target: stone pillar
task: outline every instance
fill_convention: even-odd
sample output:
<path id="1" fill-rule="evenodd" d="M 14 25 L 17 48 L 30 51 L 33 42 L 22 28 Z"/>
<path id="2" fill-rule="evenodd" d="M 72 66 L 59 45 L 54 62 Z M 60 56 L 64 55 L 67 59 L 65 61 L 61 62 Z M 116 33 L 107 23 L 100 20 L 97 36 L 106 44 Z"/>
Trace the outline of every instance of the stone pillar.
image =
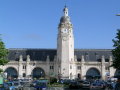
<path id="1" fill-rule="evenodd" d="M 114 75 L 114 68 L 112 67 L 109 68 L 110 77 L 113 77 Z M 113 60 L 111 55 L 109 58 L 109 66 L 113 65 L 112 64 L 112 62 Z"/>
<path id="2" fill-rule="evenodd" d="M 101 64 L 101 72 L 102 80 L 105 80 L 106 73 L 105 70 L 105 58 L 103 54 Z"/>
<path id="3" fill-rule="evenodd" d="M 23 73 L 22 70 L 23 65 L 22 64 L 23 60 L 23 56 L 21 55 L 20 54 L 19 60 L 18 73 L 18 78 L 22 78 L 23 77 L 22 74 Z"/>
<path id="4" fill-rule="evenodd" d="M 84 56 L 82 54 L 81 63 L 81 79 L 84 79 L 86 74 L 85 73 L 85 69 L 84 62 L 85 64 Z"/>
<path id="5" fill-rule="evenodd" d="M 31 56 L 27 55 L 26 66 L 26 77 L 29 78 L 30 78 L 31 74 L 30 63 L 30 57 Z"/>

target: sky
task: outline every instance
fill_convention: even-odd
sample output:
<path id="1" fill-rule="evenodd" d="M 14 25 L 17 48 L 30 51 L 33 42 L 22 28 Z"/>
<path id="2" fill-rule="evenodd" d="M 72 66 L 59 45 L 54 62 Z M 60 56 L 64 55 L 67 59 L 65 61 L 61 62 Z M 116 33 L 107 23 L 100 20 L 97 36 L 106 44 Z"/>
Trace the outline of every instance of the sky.
<path id="1" fill-rule="evenodd" d="M 66 4 L 69 10 L 69 15 L 71 19 L 71 21 L 73 25 L 74 34 L 74 38 L 75 42 L 74 42 L 76 50 L 77 49 L 111 49 L 113 48 L 113 44 L 112 39 L 114 39 L 116 35 L 117 31 L 120 27 L 120 17 L 116 16 L 116 14 L 120 13 L 120 0 L 0 0 L 0 31 L 1 37 L 3 41 L 5 44 L 6 48 L 45 48 L 47 49 L 52 48 L 56 48 L 57 46 L 57 40 L 58 26 L 60 19 L 63 15 L 63 9 L 65 5 Z"/>

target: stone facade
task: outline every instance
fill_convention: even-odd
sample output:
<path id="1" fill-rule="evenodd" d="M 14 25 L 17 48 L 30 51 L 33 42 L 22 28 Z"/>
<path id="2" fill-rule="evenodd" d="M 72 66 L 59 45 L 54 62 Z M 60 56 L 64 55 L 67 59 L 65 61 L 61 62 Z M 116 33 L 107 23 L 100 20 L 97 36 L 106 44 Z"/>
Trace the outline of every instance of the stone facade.
<path id="1" fill-rule="evenodd" d="M 74 43 L 73 26 L 68 15 L 68 9 L 66 6 L 63 10 L 64 14 L 61 18 L 58 27 L 57 47 L 57 51 L 56 49 L 26 49 L 28 48 L 22 49 L 9 49 L 9 53 L 8 58 L 10 61 L 9 63 L 4 66 L 0 66 L 7 74 L 8 78 L 10 77 L 23 78 L 37 78 L 44 77 L 48 78 L 51 77 L 55 77 L 59 79 L 74 79 L 79 78 L 84 79 L 95 78 L 100 78 L 104 80 L 110 77 L 116 76 L 115 75 L 116 71 L 113 67 L 109 67 L 112 63 L 113 58 L 111 53 L 111 49 L 74 49 Z"/>

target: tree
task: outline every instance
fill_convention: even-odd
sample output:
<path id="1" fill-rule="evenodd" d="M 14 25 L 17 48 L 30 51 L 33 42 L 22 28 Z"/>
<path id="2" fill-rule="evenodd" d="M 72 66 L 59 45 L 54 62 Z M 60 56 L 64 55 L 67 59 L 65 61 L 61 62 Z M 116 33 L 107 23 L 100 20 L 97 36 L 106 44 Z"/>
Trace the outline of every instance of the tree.
<path id="1" fill-rule="evenodd" d="M 114 57 L 114 58 L 112 66 L 117 69 L 120 70 L 120 29 L 118 29 L 116 35 L 116 37 L 114 38 L 117 38 L 112 40 L 114 44 L 113 43 L 114 50 L 113 48 L 112 53 Z"/>
<path id="2" fill-rule="evenodd" d="M 8 63 L 7 57 L 8 53 L 8 51 L 5 47 L 4 43 L 0 37 L 0 65 L 4 65 Z M 4 70 L 0 69 L 0 73 Z"/>

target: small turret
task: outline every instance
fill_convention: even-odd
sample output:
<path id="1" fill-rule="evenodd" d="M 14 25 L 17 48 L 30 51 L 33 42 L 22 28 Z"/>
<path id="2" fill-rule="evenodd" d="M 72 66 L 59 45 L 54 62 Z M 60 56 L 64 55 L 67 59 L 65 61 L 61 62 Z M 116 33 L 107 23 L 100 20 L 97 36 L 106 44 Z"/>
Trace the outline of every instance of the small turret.
<path id="1" fill-rule="evenodd" d="M 82 56 L 81 59 L 82 57 L 81 62 L 82 62 L 86 61 L 84 60 L 84 56 L 82 54 Z"/>
<path id="2" fill-rule="evenodd" d="M 19 62 L 23 61 L 23 57 L 24 56 L 20 55 L 19 60 Z"/>
<path id="3" fill-rule="evenodd" d="M 48 54 L 46 60 L 49 64 L 50 59 L 49 55 Z"/>
<path id="4" fill-rule="evenodd" d="M 103 55 L 102 57 L 102 61 L 100 62 L 105 63 L 105 56 Z"/>
<path id="5" fill-rule="evenodd" d="M 112 60 L 113 62 L 112 57 L 112 56 L 109 56 L 109 64 L 112 65 Z"/>
<path id="6" fill-rule="evenodd" d="M 64 10 L 63 8 L 64 16 L 68 16 L 68 8 L 65 6 Z"/>
<path id="7" fill-rule="evenodd" d="M 30 55 L 27 55 L 27 61 L 30 62 Z"/>

